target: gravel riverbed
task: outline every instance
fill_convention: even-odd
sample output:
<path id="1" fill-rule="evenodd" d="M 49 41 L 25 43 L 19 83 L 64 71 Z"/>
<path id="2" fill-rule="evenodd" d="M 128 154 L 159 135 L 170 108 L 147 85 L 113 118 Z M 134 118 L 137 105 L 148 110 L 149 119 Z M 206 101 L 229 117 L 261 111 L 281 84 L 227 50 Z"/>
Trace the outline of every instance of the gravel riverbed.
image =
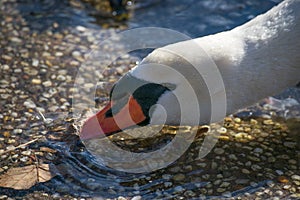
<path id="1" fill-rule="evenodd" d="M 276 115 L 272 116 L 269 111 L 265 109 L 265 114 L 258 117 L 243 117 L 241 114 L 225 118 L 223 123 L 216 128 L 214 124 L 210 126 L 211 131 L 219 133 L 219 141 L 212 151 L 208 156 L 200 160 L 196 159 L 201 143 L 207 133 L 198 127 L 150 127 L 150 129 L 161 129 L 160 134 L 148 139 L 133 139 L 124 132 L 110 137 L 113 142 L 125 149 L 138 152 L 159 148 L 167 142 L 171 141 L 175 134 L 188 133 L 192 130 L 197 129 L 199 134 L 186 153 L 173 164 L 164 169 L 152 173 L 133 176 L 130 180 L 122 179 L 117 186 L 112 186 L 104 190 L 107 195 L 101 198 L 98 192 L 102 190 L 101 184 L 90 184 L 95 180 L 87 175 L 80 180 L 68 175 L 62 175 L 62 184 L 55 185 L 56 182 L 43 183 L 26 190 L 15 190 L 0 187 L 0 199 L 129 199 L 133 200 L 146 199 L 204 199 L 208 196 L 212 199 L 300 199 L 300 157 L 299 120 L 291 118 L 287 120 Z M 0 4 L 0 163 L 0 176 L 12 168 L 45 163 L 55 166 L 64 161 L 63 157 L 59 154 L 60 150 L 54 148 L 48 143 L 66 143 L 71 152 L 81 152 L 85 150 L 78 137 L 78 129 L 83 118 L 73 115 L 74 111 L 72 104 L 74 98 L 80 98 L 82 102 L 91 101 L 83 96 L 76 96 L 76 89 L 74 85 L 78 70 L 87 60 L 92 50 L 98 48 L 98 43 L 125 27 L 103 29 L 97 28 L 93 25 L 86 27 L 81 23 L 66 24 L 50 16 L 42 18 L 37 13 L 32 17 L 40 22 L 42 26 L 33 26 L 34 23 L 24 16 L 16 1 L 3 0 Z M 138 63 L 140 59 L 130 55 L 125 55 L 108 66 L 102 66 L 98 62 L 99 71 L 94 71 L 88 67 L 84 77 L 88 81 L 96 75 L 99 79 L 98 86 L 96 92 L 100 108 L 107 98 L 108 93 L 114 82 L 127 71 Z M 83 82 L 85 90 L 89 91 L 94 88 L 93 81 Z M 148 129 L 136 130 L 147 134 Z M 110 182 L 112 178 L 107 175 L 104 179 Z M 85 192 L 79 192 L 81 188 L 85 188 Z M 93 167 L 87 163 L 83 163 L 88 167 Z M 118 181 L 121 177 L 114 176 Z M 109 52 L 114 50 L 107 47 Z"/>

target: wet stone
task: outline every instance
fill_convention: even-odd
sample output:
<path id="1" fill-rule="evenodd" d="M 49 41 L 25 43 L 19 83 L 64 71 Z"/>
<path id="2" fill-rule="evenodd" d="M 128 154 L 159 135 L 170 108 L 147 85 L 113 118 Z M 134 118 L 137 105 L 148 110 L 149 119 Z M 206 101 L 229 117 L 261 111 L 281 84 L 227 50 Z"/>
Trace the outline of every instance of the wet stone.
<path id="1" fill-rule="evenodd" d="M 293 148 L 292 149 L 296 147 L 297 145 L 297 143 L 295 142 L 284 142 L 283 145 L 289 148 Z"/>
<path id="2" fill-rule="evenodd" d="M 244 168 L 243 170 L 242 168 L 242 173 L 246 174 L 250 174 L 250 171 L 249 170 Z"/>
<path id="3" fill-rule="evenodd" d="M 218 188 L 217 191 L 218 193 L 222 193 L 226 191 L 226 188 Z"/>
<path id="4" fill-rule="evenodd" d="M 220 148 L 216 148 L 214 149 L 214 153 L 215 153 L 219 155 L 223 154 L 225 151 L 224 149 Z"/>
<path id="5" fill-rule="evenodd" d="M 300 176 L 298 175 L 293 175 L 290 177 L 294 180 L 300 181 Z"/>
<path id="6" fill-rule="evenodd" d="M 181 181 L 185 179 L 185 175 L 183 174 L 177 174 L 173 176 L 173 180 L 176 181 Z"/>

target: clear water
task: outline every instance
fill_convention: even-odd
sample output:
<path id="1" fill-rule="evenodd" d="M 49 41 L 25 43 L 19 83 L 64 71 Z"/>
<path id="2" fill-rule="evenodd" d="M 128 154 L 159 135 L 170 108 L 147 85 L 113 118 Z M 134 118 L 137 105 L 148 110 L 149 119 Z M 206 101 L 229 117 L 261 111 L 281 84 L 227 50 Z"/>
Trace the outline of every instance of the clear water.
<path id="1" fill-rule="evenodd" d="M 108 17 L 106 13 L 96 15 L 88 9 L 74 6 L 68 1 L 36 1 L 32 3 L 19 0 L 18 9 L 34 30 L 41 32 L 48 26 L 52 19 L 60 22 L 61 26 L 68 26 L 72 28 L 80 25 L 93 28 L 100 31 L 107 25 L 116 27 L 116 31 L 120 31 L 119 27 L 132 28 L 149 26 L 170 28 L 186 34 L 192 38 L 231 29 L 266 11 L 279 2 L 274 0 L 230 0 L 226 1 L 218 0 L 172 0 L 154 1 L 150 3 L 141 0 L 137 2 L 136 9 L 131 10 L 131 17 L 126 21 L 120 22 Z M 228 179 L 225 174 L 231 169 L 216 170 L 204 167 L 193 159 L 193 154 L 197 149 L 197 142 L 191 147 L 187 153 L 177 161 L 167 168 L 146 174 L 133 174 L 117 171 L 104 166 L 89 154 L 76 136 L 61 142 L 49 141 L 47 145 L 57 150 L 57 156 L 53 163 L 60 175 L 47 182 L 34 188 L 55 192 L 83 196 L 98 196 L 110 198 L 121 196 L 133 196 L 140 195 L 146 199 L 162 198 L 160 199 L 186 198 L 185 191 L 193 191 L 196 195 L 195 199 L 201 195 L 201 190 L 220 173 Z M 246 184 L 238 188 L 233 187 L 229 189 L 233 196 L 255 191 L 262 186 L 267 187 L 267 182 L 272 179 L 267 176 L 252 179 L 242 174 L 237 174 L 233 177 L 248 178 L 257 183 L 256 185 Z M 256 107 L 238 113 L 242 117 L 249 117 L 250 113 L 256 113 L 261 116 L 263 111 Z M 186 174 L 185 178 L 179 181 L 171 181 L 169 177 L 177 174 Z M 284 94 L 279 97 L 286 97 L 292 94 L 299 98 L 299 90 L 295 89 Z M 210 165 L 215 158 L 208 156 L 205 161 Z M 289 167 L 287 163 L 277 167 L 280 171 Z M 211 175 L 211 179 L 206 180 L 199 178 L 206 174 Z M 236 148 L 232 141 L 229 147 Z M 270 147 L 276 148 L 274 142 Z M 217 146 L 225 145 L 224 141 Z M 208 196 L 217 196 L 220 194 L 213 194 Z M 291 153 L 287 148 L 287 153 Z M 71 131 L 66 133 L 67 136 Z"/>

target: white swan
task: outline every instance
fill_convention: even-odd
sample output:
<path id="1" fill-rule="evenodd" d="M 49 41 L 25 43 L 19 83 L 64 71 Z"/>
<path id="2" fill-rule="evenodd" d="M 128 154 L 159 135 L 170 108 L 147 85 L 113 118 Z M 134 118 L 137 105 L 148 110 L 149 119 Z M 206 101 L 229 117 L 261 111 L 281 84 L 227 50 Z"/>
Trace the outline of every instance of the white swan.
<path id="1" fill-rule="evenodd" d="M 105 136 L 137 124 L 143 125 L 148 124 L 180 124 L 180 114 L 185 114 L 184 124 L 196 125 L 192 114 L 195 110 L 189 101 L 190 92 L 177 74 L 164 72 L 158 67 L 150 67 L 144 64 L 151 63 L 159 63 L 167 66 L 184 68 L 187 63 L 182 57 L 175 56 L 179 53 L 194 57 L 198 67 L 205 62 L 205 58 L 199 60 L 199 55 L 189 49 L 190 43 L 196 43 L 209 55 L 216 64 L 222 76 L 226 91 L 227 105 L 226 112 L 230 114 L 241 108 L 252 104 L 265 97 L 276 94 L 288 87 L 296 85 L 300 78 L 300 0 L 286 0 L 264 14 L 257 17 L 247 23 L 232 30 L 170 45 L 155 50 L 150 54 L 137 66 L 122 78 L 113 89 L 119 88 L 112 97 L 112 103 L 86 121 L 83 126 L 80 135 L 81 139 L 87 139 Z M 127 85 L 145 85 L 133 92 L 128 90 Z M 177 102 L 178 97 L 186 100 L 181 102 L 186 109 L 180 112 Z M 209 106 L 205 91 L 202 95 L 202 107 Z M 208 89 L 201 84 L 194 88 L 199 93 Z M 162 107 L 151 107 L 156 104 L 161 104 L 168 113 L 166 120 Z M 205 123 L 209 121 L 205 113 L 201 113 L 203 117 L 199 123 Z M 129 117 L 128 108 L 131 117 Z M 218 98 L 213 96 L 210 98 Z"/>

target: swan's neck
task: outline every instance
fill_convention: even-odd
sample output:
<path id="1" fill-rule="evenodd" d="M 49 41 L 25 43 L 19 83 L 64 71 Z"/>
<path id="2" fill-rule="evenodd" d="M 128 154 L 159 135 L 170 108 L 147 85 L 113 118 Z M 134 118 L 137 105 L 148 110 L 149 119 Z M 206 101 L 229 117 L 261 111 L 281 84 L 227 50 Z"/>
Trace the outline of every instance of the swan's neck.
<path id="1" fill-rule="evenodd" d="M 247 23 L 230 31 L 198 39 L 200 45 L 204 43 L 204 48 L 212 57 L 220 69 L 226 89 L 227 101 L 227 110 L 228 114 L 232 113 L 239 109 L 252 104 L 265 97 L 278 93 L 286 88 L 297 84 L 300 79 L 300 58 L 299 54 L 300 48 L 300 42 L 299 38 L 300 34 L 300 0 L 287 0 L 272 9 L 265 14 L 259 16 Z"/>

